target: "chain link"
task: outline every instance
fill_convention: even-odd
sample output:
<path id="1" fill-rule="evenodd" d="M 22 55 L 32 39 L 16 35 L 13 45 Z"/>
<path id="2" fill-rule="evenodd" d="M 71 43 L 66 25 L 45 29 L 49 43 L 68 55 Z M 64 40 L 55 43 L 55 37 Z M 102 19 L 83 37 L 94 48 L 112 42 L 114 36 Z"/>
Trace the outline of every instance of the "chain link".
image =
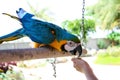
<path id="1" fill-rule="evenodd" d="M 57 59 L 55 57 L 53 58 L 47 59 L 47 60 L 52 66 L 54 73 L 53 71 L 53 75 L 56 79 L 56 63 Z"/>
<path id="2" fill-rule="evenodd" d="M 82 37 L 84 37 L 84 21 L 85 17 L 84 19 L 85 6 L 85 0 L 83 0 L 83 1 L 82 14 L 82 24 L 81 28 L 82 32 Z M 56 59 L 55 57 L 53 62 L 51 62 L 54 72 L 53 76 L 56 78 Z"/>
<path id="3" fill-rule="evenodd" d="M 56 58 L 53 59 L 55 60 L 51 63 L 53 68 L 54 72 L 53 76 L 56 78 Z"/>
<path id="4" fill-rule="evenodd" d="M 84 18 L 85 6 L 85 0 L 83 0 L 82 13 L 82 20 L 81 29 L 82 33 L 82 37 L 83 39 L 85 35 L 84 34 L 84 22 L 85 18 Z"/>

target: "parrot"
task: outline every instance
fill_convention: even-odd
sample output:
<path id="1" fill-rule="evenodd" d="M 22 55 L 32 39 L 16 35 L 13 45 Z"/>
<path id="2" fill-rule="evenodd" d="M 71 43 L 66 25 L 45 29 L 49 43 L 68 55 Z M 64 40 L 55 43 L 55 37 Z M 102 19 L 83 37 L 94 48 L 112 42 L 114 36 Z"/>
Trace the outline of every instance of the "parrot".
<path id="1" fill-rule="evenodd" d="M 82 48 L 80 40 L 77 36 L 69 32 L 65 29 L 64 29 L 57 25 L 50 22 L 38 19 L 35 18 L 35 15 L 30 13 L 26 11 L 22 8 L 18 8 L 20 9 L 16 10 L 16 13 L 18 17 L 10 15 L 11 14 L 3 13 L 4 14 L 10 16 L 10 17 L 19 21 L 20 21 L 20 22 L 22 26 L 23 27 L 19 29 L 6 35 L 0 37 L 0 43 L 1 43 L 5 42 L 19 39 L 26 36 L 30 38 L 34 43 L 34 48 L 38 48 L 42 46 L 46 46 L 47 45 L 58 50 L 58 51 L 62 51 L 69 52 L 73 55 L 77 55 L 76 54 L 78 51 L 78 56 L 79 58 L 82 53 Z"/>

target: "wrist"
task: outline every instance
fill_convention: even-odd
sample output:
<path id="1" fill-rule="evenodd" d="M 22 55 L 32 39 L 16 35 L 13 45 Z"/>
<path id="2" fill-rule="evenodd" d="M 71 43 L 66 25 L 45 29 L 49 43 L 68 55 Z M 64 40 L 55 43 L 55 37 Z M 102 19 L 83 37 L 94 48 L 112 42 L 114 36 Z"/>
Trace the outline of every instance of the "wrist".
<path id="1" fill-rule="evenodd" d="M 85 69 L 84 73 L 87 79 L 88 80 L 98 80 L 91 68 L 86 68 L 88 69 Z"/>
<path id="2" fill-rule="evenodd" d="M 98 80 L 96 76 L 95 75 L 92 70 L 84 73 L 87 79 L 88 80 Z"/>

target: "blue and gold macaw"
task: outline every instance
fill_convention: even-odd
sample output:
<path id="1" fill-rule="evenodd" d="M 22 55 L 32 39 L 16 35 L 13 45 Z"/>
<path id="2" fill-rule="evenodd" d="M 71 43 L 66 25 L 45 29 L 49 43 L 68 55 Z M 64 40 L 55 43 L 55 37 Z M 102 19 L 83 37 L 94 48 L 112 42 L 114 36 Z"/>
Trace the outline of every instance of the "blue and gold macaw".
<path id="1" fill-rule="evenodd" d="M 4 13 L 5 14 L 11 17 L 20 21 L 23 27 L 24 28 L 21 28 L 17 30 L 16 31 L 4 36 L 0 37 L 0 43 L 7 41 L 10 41 L 15 40 L 21 38 L 25 36 L 28 36 L 34 43 L 34 48 L 39 48 L 37 47 L 48 45 L 60 51 L 65 51 L 70 52 L 75 55 L 77 51 L 79 53 L 79 57 L 81 55 L 82 51 L 82 49 L 79 38 L 76 36 L 70 33 L 64 29 L 63 29 L 60 27 L 52 23 L 40 20 L 34 18 L 34 15 L 25 11 L 25 10 L 21 8 L 20 7 L 18 11 L 16 11 L 16 12 L 18 16 L 19 17 L 12 16 L 8 14 Z"/>

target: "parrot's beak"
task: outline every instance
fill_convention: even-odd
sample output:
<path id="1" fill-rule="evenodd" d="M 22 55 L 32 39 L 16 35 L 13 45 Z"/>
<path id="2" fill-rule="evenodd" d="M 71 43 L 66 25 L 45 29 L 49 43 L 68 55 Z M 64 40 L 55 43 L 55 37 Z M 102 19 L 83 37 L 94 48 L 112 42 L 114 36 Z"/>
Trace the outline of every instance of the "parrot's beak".
<path id="1" fill-rule="evenodd" d="M 77 51 L 78 53 L 78 57 L 80 57 L 82 53 L 82 47 L 80 43 L 75 49 L 70 51 L 71 54 L 76 55 Z"/>
<path id="2" fill-rule="evenodd" d="M 78 57 L 80 57 L 82 53 L 82 46 L 80 45 L 79 44 L 76 48 L 76 50 L 79 54 L 78 53 Z"/>
<path id="3" fill-rule="evenodd" d="M 24 17 L 27 12 L 23 9 L 21 8 L 18 9 L 20 10 L 16 10 L 16 12 L 18 16 L 20 19 Z"/>
<path id="4" fill-rule="evenodd" d="M 73 55 L 77 55 L 75 54 L 78 53 L 78 57 L 80 57 L 82 53 L 82 48 L 81 43 L 76 43 L 72 41 L 68 41 L 64 46 L 63 50 L 67 52 L 69 52 Z"/>

